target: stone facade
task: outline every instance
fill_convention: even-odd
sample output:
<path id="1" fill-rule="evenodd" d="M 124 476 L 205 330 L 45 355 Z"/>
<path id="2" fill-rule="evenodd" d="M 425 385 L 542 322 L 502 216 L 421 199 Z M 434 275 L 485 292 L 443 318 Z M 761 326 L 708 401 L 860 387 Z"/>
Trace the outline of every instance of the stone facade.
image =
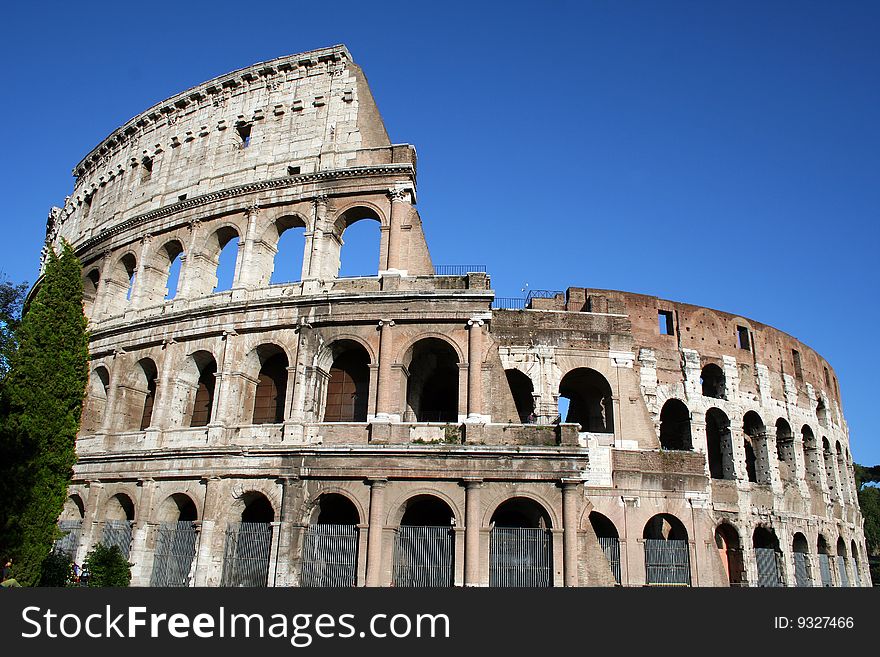
<path id="1" fill-rule="evenodd" d="M 318 525 L 351 527 L 349 585 L 407 585 L 407 567 L 433 568 L 433 584 L 483 586 L 505 582 L 505 527 L 538 542 L 528 581 L 557 586 L 680 584 L 710 586 L 778 584 L 870 585 L 847 432 L 834 371 L 823 358 L 790 336 L 746 318 L 636 294 L 578 288 L 530 299 L 523 310 L 498 309 L 487 274 L 435 275 L 416 205 L 416 154 L 412 145 L 391 144 L 363 74 L 344 47 L 338 46 L 254 65 L 205 83 L 154 106 L 113 132 L 75 168 L 75 192 L 48 215 L 47 248 L 69 240 L 82 261 L 91 334 L 91 377 L 77 449 L 79 460 L 62 520 L 79 528 L 70 548 L 77 561 L 113 527 L 123 527 L 136 586 L 174 582 L 205 587 L 237 583 L 230 573 L 246 527 L 258 527 L 258 576 L 248 583 L 281 586 L 315 583 Z M 346 228 L 361 220 L 378 222 L 377 276 L 339 278 Z M 443 527 L 443 573 L 406 550 L 407 527 Z M 272 283 L 281 237 L 289 230 L 301 231 L 302 272 L 296 282 Z M 217 292 L 218 261 L 230 243 L 237 254 L 232 286 Z M 174 527 L 193 532 L 183 548 L 169 548 Z M 184 572 L 171 573 L 168 550 L 181 552 Z M 175 289 L 168 290 L 173 263 L 180 267 Z M 567 415 L 560 417 L 560 397 L 570 400 Z M 679 557 L 661 556 L 673 544 Z"/>

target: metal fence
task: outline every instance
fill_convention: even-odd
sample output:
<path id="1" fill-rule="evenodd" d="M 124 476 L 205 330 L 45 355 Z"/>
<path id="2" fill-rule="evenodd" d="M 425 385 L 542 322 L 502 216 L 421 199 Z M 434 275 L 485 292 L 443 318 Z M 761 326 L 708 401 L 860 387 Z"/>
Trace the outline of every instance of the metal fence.
<path id="1" fill-rule="evenodd" d="M 395 543 L 394 568 L 394 587 L 453 587 L 454 567 L 454 532 L 450 526 L 404 526 L 399 527 Z"/>
<path id="2" fill-rule="evenodd" d="M 467 265 L 434 265 L 434 274 L 440 276 L 464 276 L 470 273 L 486 273 L 487 270 L 486 265 L 478 265 L 471 264 Z"/>
<path id="3" fill-rule="evenodd" d="M 132 537 L 132 522 L 127 520 L 105 520 L 102 536 L 102 544 L 107 547 L 117 546 L 127 560 L 129 556 Z"/>
<path id="4" fill-rule="evenodd" d="M 154 556 L 154 564 L 151 579 L 151 587 L 180 587 L 189 585 L 189 575 L 196 552 L 197 534 L 195 524 L 190 521 L 162 523 L 159 527 L 159 533 Z"/>
<path id="5" fill-rule="evenodd" d="M 533 298 L 553 298 L 559 295 L 565 295 L 565 292 L 561 290 L 547 290 L 535 289 L 528 292 L 526 298 L 526 303 L 530 302 Z"/>
<path id="6" fill-rule="evenodd" d="M 793 555 L 795 570 L 795 578 L 796 586 L 801 587 L 812 587 L 812 581 L 810 564 L 808 555 L 801 552 L 795 552 Z"/>
<path id="7" fill-rule="evenodd" d="M 549 530 L 538 528 L 502 528 L 496 527 L 492 529 L 490 543 L 490 587 L 551 587 L 553 583 L 552 556 L 552 535 Z"/>
<path id="8" fill-rule="evenodd" d="M 599 543 L 610 565 L 616 584 L 621 585 L 620 555 L 620 546 L 618 537 L 598 537 Z"/>
<path id="9" fill-rule="evenodd" d="M 524 309 L 526 304 L 525 298 L 521 297 L 494 297 L 492 304 L 492 309 Z"/>
<path id="10" fill-rule="evenodd" d="M 757 564 L 758 580 L 757 585 L 760 587 L 779 587 L 784 586 L 782 575 L 782 565 L 781 561 L 782 555 L 771 548 L 755 548 L 755 555 Z"/>
<path id="11" fill-rule="evenodd" d="M 833 587 L 833 582 L 831 572 L 831 568 L 829 559 L 829 555 L 821 553 L 818 555 L 819 561 L 822 586 L 825 587 Z"/>
<path id="12" fill-rule="evenodd" d="M 66 554 L 72 561 L 75 556 L 76 551 L 79 543 L 82 526 L 82 520 L 63 520 L 58 522 L 58 529 L 67 534 L 55 541 L 53 550 Z"/>
<path id="13" fill-rule="evenodd" d="M 272 524 L 266 523 L 240 522 L 242 523 L 231 523 L 227 528 L 226 533 L 223 568 L 220 586 L 235 587 L 267 587 L 269 562 L 272 539 Z"/>
<path id="14" fill-rule="evenodd" d="M 846 557 L 840 556 L 835 557 L 837 561 L 840 583 L 840 587 L 848 587 L 850 586 L 847 568 L 847 561 Z"/>
<path id="15" fill-rule="evenodd" d="M 691 582 L 690 578 L 689 547 L 686 540 L 645 539 L 646 581 L 648 585 L 663 586 L 689 586 Z"/>
<path id="16" fill-rule="evenodd" d="M 305 535 L 302 553 L 302 564 L 301 587 L 354 587 L 357 583 L 358 531 L 357 525 L 325 524 L 309 525 Z"/>

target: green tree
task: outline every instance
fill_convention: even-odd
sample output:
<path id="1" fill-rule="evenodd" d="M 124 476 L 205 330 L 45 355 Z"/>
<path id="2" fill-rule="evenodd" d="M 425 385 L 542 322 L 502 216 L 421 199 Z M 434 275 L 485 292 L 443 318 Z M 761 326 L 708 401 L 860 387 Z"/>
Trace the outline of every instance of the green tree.
<path id="1" fill-rule="evenodd" d="M 0 386 L 8 371 L 10 358 L 15 349 L 16 343 L 16 330 L 19 323 L 22 305 L 27 291 L 27 282 L 16 285 L 7 280 L 0 280 Z"/>
<path id="2" fill-rule="evenodd" d="M 68 554 L 54 549 L 45 559 L 42 565 L 39 586 L 44 587 L 67 587 L 73 585 L 73 564 Z"/>
<path id="3" fill-rule="evenodd" d="M 16 331 L 17 348 L 10 358 L 10 368 L 0 391 L 0 497 L 0 551 L 14 556 L 14 575 L 22 585 L 31 586 L 39 582 L 41 566 L 58 535 L 56 522 L 63 508 L 75 460 L 75 438 L 78 431 L 88 371 L 88 340 L 82 306 L 81 266 L 70 246 L 64 243 L 60 255 L 50 252 L 43 279 Z"/>
<path id="4" fill-rule="evenodd" d="M 131 579 L 130 568 L 132 564 L 128 562 L 119 547 L 115 545 L 108 547 L 98 543 L 87 555 L 84 566 L 84 572 L 88 574 L 88 587 L 128 587 Z"/>

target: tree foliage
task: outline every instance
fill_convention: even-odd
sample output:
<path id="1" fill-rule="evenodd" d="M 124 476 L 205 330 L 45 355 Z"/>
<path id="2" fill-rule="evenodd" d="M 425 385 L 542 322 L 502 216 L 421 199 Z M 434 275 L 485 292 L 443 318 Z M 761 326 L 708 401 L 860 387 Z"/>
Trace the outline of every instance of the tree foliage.
<path id="1" fill-rule="evenodd" d="M 17 348 L 10 358 L 10 368 L 0 392 L 0 497 L 0 551 L 15 556 L 14 574 L 22 585 L 31 586 L 40 580 L 40 568 L 58 535 L 56 523 L 64 505 L 75 459 L 75 439 L 78 429 L 88 370 L 88 340 L 82 306 L 81 266 L 70 246 L 65 243 L 60 255 L 50 252 L 43 279 L 16 331 Z"/>
<path id="2" fill-rule="evenodd" d="M 64 587 L 73 586 L 74 583 L 73 579 L 74 575 L 73 568 L 74 564 L 66 553 L 54 549 L 44 560 L 42 565 L 39 586 L 44 587 Z"/>
<path id="3" fill-rule="evenodd" d="M 880 464 L 870 467 L 854 464 L 855 475 L 858 491 L 858 499 L 864 521 L 864 529 L 866 542 L 869 555 L 875 558 L 880 557 L 880 488 L 872 484 L 880 483 Z"/>
<path id="4" fill-rule="evenodd" d="M 5 378 L 9 367 L 9 361 L 16 346 L 16 331 L 19 323 L 22 305 L 28 288 L 27 283 L 16 285 L 7 280 L 0 280 L 0 383 Z"/>
<path id="5" fill-rule="evenodd" d="M 132 564 L 128 562 L 119 547 L 115 545 L 108 547 L 98 543 L 86 557 L 84 572 L 88 573 L 88 587 L 128 587 L 131 579 L 130 568 Z"/>

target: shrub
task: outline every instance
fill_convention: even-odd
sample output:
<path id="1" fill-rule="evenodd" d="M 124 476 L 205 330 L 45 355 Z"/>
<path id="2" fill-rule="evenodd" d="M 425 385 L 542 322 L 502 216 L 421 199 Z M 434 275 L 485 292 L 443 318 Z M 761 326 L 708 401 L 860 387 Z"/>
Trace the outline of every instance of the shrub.
<path id="1" fill-rule="evenodd" d="M 87 555 L 84 566 L 84 572 L 88 574 L 86 583 L 90 587 L 128 587 L 131 579 L 130 564 L 117 545 L 108 547 L 98 543 Z"/>

